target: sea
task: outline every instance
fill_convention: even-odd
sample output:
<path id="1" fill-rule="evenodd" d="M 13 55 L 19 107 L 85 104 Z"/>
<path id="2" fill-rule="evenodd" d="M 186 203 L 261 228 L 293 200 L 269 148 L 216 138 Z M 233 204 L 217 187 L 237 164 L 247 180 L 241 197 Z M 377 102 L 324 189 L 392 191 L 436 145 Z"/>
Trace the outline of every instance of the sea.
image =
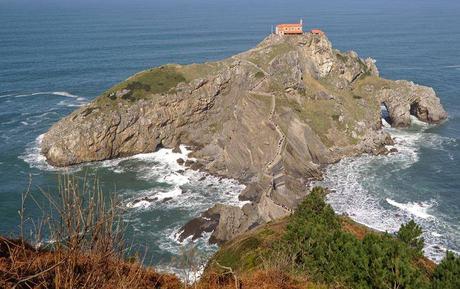
<path id="1" fill-rule="evenodd" d="M 327 200 L 337 212 L 378 230 L 392 232 L 412 218 L 424 228 L 425 255 L 438 262 L 448 250 L 460 252 L 460 1 L 452 0 L 333 0 L 327 1 L 287 0 L 186 0 L 81 1 L 59 0 L 0 0 L 0 235 L 17 235 L 22 193 L 30 186 L 30 191 L 40 200 L 40 190 L 55 192 L 60 174 L 67 173 L 80 177 L 84 175 L 97 176 L 104 191 L 118 194 L 123 201 L 124 210 L 123 217 L 128 226 L 128 237 L 146 251 L 145 262 L 170 271 L 180 270 L 178 262 L 188 243 L 178 241 L 176 235 L 182 225 L 217 202 L 242 206 L 237 196 L 245 187 L 234 180 L 218 178 L 186 169 L 175 161 L 178 157 L 187 158 L 188 148 L 182 145 L 180 153 L 162 148 L 159 152 L 61 169 L 51 167 L 40 154 L 39 145 L 43 134 L 58 120 L 87 103 L 112 86 L 139 71 L 167 63 L 184 64 L 220 60 L 253 47 L 271 32 L 274 23 L 303 21 L 305 29 L 321 28 L 338 50 L 355 50 L 360 56 L 375 58 L 382 77 L 390 79 L 406 79 L 434 88 L 449 114 L 448 121 L 435 127 L 414 120 L 412 127 L 405 129 L 384 128 L 395 138 L 398 152 L 387 156 L 363 156 L 345 159 L 326 168 L 324 180 L 319 183 L 332 189 Z M 194 244 L 203 261 L 218 248 L 207 244 L 205 236 Z M 39 218 L 42 212 L 31 202 L 26 202 L 26 212 L 30 218 Z"/>

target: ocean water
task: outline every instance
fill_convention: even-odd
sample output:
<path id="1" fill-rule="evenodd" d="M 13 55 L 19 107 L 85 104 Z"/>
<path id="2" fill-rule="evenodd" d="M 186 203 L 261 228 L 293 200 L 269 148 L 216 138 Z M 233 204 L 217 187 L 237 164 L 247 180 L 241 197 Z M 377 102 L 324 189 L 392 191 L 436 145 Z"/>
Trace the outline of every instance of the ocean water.
<path id="1" fill-rule="evenodd" d="M 22 1 L 0 0 L 0 234 L 14 234 L 17 230 L 20 195 L 27 187 L 29 175 L 32 179 L 32 190 L 53 190 L 57 183 L 57 175 L 64 171 L 47 165 L 38 149 L 41 135 L 56 121 L 118 82 L 141 70 L 167 63 L 188 63 L 219 60 L 253 47 L 270 32 L 272 24 L 303 18 L 306 28 L 322 28 L 337 49 L 357 51 L 360 57 L 375 57 L 382 76 L 392 79 L 406 79 L 435 88 L 449 114 L 449 121 L 433 128 L 415 121 L 413 127 L 403 130 L 387 128 L 396 139 L 399 153 L 387 156 L 351 158 L 329 167 L 323 184 L 334 190 L 327 199 L 336 210 L 379 230 L 393 231 L 412 217 L 425 228 L 426 254 L 437 261 L 445 249 L 460 250 L 460 2 L 443 0 L 371 1 L 366 0 L 334 1 L 282 1 L 165 0 L 146 1 L 75 1 L 65 0 Z M 80 176 L 86 173 L 97 174 L 105 191 L 114 191 L 124 199 L 130 238 L 148 251 L 147 262 L 174 270 L 172 260 L 180 254 L 181 244 L 174 239 L 178 228 L 201 211 L 218 202 L 242 205 L 236 198 L 243 187 L 233 180 L 221 179 L 186 170 L 174 161 L 179 157 L 186 157 L 186 147 L 179 154 L 168 150 L 123 159 L 90 164 L 64 170 Z M 200 239 L 198 246 L 205 256 L 217 249 Z M 32 206 L 27 207 L 29 214 L 38 218 L 39 212 Z"/>

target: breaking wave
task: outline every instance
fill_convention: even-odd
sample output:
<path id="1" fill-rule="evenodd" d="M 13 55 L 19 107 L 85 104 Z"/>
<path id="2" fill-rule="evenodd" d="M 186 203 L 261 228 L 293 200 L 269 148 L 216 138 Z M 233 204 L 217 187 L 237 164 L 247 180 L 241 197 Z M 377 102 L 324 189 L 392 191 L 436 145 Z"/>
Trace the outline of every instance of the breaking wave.
<path id="1" fill-rule="evenodd" d="M 51 92 L 51 94 L 59 96 L 62 96 L 72 98 L 79 98 L 79 96 L 69 93 L 69 92 L 62 91 L 60 92 Z"/>
<path id="2" fill-rule="evenodd" d="M 52 92 L 48 91 L 49 92 L 37 92 L 25 94 L 10 94 L 5 96 L 12 96 L 17 98 L 21 98 L 25 97 L 41 95 L 53 95 L 66 97 L 73 98 L 79 98 L 79 96 L 75 95 L 65 91 L 57 91 L 55 92 L 51 91 Z"/>
<path id="3" fill-rule="evenodd" d="M 80 96 L 64 91 L 49 91 L 45 92 L 24 93 L 20 94 L 11 94 L 1 95 L 0 98 L 12 97 L 17 98 L 22 98 L 34 96 L 47 95 L 51 95 L 63 97 L 68 98 L 67 100 L 62 100 L 58 102 L 59 107 L 60 106 L 73 107 L 80 107 L 88 103 L 88 99 L 84 97 Z"/>
<path id="4" fill-rule="evenodd" d="M 417 163 L 420 157 L 420 149 L 425 148 L 443 151 L 447 151 L 446 146 L 456 146 L 456 140 L 426 132 L 429 127 L 427 124 L 414 120 L 410 129 L 401 130 L 385 127 L 395 140 L 394 147 L 399 151 L 385 156 L 377 156 L 365 155 L 343 159 L 338 163 L 327 167 L 324 180 L 314 184 L 329 187 L 332 191 L 327 197 L 327 201 L 338 214 L 346 214 L 356 221 L 380 231 L 396 232 L 401 225 L 413 219 L 424 229 L 425 247 L 424 251 L 426 256 L 433 260 L 438 261 L 444 256 L 446 248 L 457 249 L 458 234 L 460 227 L 450 222 L 438 210 L 438 199 L 430 197 L 426 199 L 403 199 L 407 195 L 413 195 L 412 198 L 424 197 L 420 194 L 408 194 L 398 192 L 398 188 L 389 182 L 399 177 L 400 173 Z"/>
<path id="5" fill-rule="evenodd" d="M 416 202 L 400 203 L 388 198 L 387 197 L 386 202 L 389 204 L 416 217 L 425 219 L 430 218 L 434 218 L 433 216 L 428 213 L 428 210 L 434 206 L 435 202 L 434 200 L 427 202 Z"/>
<path id="6" fill-rule="evenodd" d="M 180 152 L 175 153 L 170 149 L 161 149 L 155 153 L 143 154 L 120 160 L 102 162 L 102 166 L 116 173 L 122 173 L 129 170 L 131 173 L 135 173 L 137 179 L 151 182 L 157 184 L 154 188 L 135 192 L 129 191 L 124 194 L 127 198 L 126 207 L 133 209 L 145 209 L 152 206 L 158 208 L 179 208 L 186 209 L 191 207 L 195 212 L 206 209 L 219 202 L 238 206 L 242 206 L 245 203 L 238 200 L 239 193 L 245 188 L 235 180 L 220 177 L 216 177 L 203 172 L 192 170 L 178 163 L 178 159 L 193 161 L 196 159 L 188 157 L 189 151 L 185 146 L 181 145 Z M 137 161 L 134 167 L 131 161 Z"/>
<path id="7" fill-rule="evenodd" d="M 236 180 L 213 176 L 206 173 L 190 169 L 181 163 L 188 161 L 196 160 L 189 156 L 190 150 L 182 144 L 178 153 L 170 149 L 161 149 L 153 153 L 140 154 L 129 157 L 104 161 L 62 169 L 53 167 L 47 164 L 45 157 L 40 154 L 40 145 L 44 135 L 40 135 L 26 150 L 21 158 L 32 167 L 42 170 L 70 170 L 74 172 L 86 168 L 91 168 L 110 172 L 113 179 L 122 178 L 134 178 L 136 185 L 117 191 L 123 200 L 122 205 L 125 209 L 124 219 L 131 227 L 136 240 L 148 244 L 150 249 L 167 256 L 163 262 L 156 260 L 160 267 L 164 265 L 166 270 L 178 272 L 184 269 L 171 264 L 171 259 L 181 254 L 181 248 L 192 243 L 206 259 L 218 248 L 214 245 L 208 245 L 210 234 L 206 234 L 201 238 L 192 242 L 189 238 L 180 243 L 177 237 L 179 230 L 186 222 L 195 217 L 201 212 L 211 207 L 216 203 L 220 203 L 242 207 L 246 202 L 239 201 L 238 196 L 245 187 Z M 178 158 L 183 160 L 179 165 Z M 143 184 L 141 189 L 139 183 Z"/>
<path id="8" fill-rule="evenodd" d="M 5 95 L 0 95 L 0 100 L 2 98 L 13 97 L 17 94 L 3 94 Z"/>
<path id="9" fill-rule="evenodd" d="M 40 148 L 44 135 L 43 133 L 36 138 L 34 142 L 31 143 L 26 147 L 25 152 L 18 157 L 28 163 L 31 168 L 35 168 L 40 170 L 49 171 L 58 171 L 59 169 L 48 164 L 45 156 L 41 152 Z"/>
<path id="10" fill-rule="evenodd" d="M 126 208 L 125 220 L 132 225 L 138 239 L 144 240 L 148 243 L 171 256 L 173 260 L 181 256 L 184 247 L 194 246 L 200 254 L 201 260 L 206 260 L 217 250 L 217 246 L 208 244 L 210 234 L 204 234 L 202 238 L 194 241 L 187 239 L 180 243 L 177 237 L 180 229 L 185 223 L 212 206 L 217 203 L 222 203 L 230 205 L 241 206 L 246 203 L 239 200 L 238 196 L 245 187 L 235 180 L 213 176 L 203 172 L 191 170 L 178 162 L 178 158 L 185 162 L 195 160 L 188 156 L 190 152 L 186 146 L 180 145 L 180 152 L 174 152 L 170 149 L 161 149 L 155 153 L 143 154 L 124 159 L 102 162 L 101 166 L 117 174 L 134 173 L 137 180 L 145 181 L 150 184 L 150 188 L 143 190 L 127 190 L 120 192 L 125 200 L 124 204 Z M 171 259 L 163 261 L 156 266 L 169 272 L 173 271 L 183 277 L 184 268 L 179 264 L 171 263 Z M 204 267 L 204 262 L 196 273 L 198 278 Z"/>

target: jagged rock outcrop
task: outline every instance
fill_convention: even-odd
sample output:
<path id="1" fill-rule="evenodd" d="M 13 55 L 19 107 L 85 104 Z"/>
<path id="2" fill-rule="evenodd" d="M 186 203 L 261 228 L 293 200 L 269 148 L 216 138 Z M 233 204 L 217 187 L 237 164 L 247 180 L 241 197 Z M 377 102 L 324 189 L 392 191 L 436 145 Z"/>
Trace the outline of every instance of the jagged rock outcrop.
<path id="1" fill-rule="evenodd" d="M 321 168 L 346 156 L 364 153 L 383 153 L 384 145 L 393 142 L 381 129 L 380 107 L 382 103 L 387 106 L 393 126 L 409 126 L 411 113 L 423 121 L 437 123 L 446 118 L 446 114 L 433 90 L 405 81 L 393 81 L 380 78 L 373 59 L 361 60 L 355 52 L 343 53 L 334 49 L 325 35 L 306 34 L 298 36 L 282 36 L 270 35 L 255 48 L 218 62 L 187 65 L 167 65 L 139 73 L 114 87 L 86 106 L 77 110 L 53 126 L 43 137 L 42 151 L 51 165 L 64 166 L 155 151 L 159 147 L 176 147 L 180 144 L 190 145 L 197 162 L 193 165 L 214 174 L 237 179 L 248 186 L 241 197 L 252 202 L 241 208 L 217 205 L 186 226 L 181 238 L 213 230 L 212 241 L 221 242 L 257 225 L 289 214 L 306 194 L 306 184 L 311 180 L 321 178 Z"/>

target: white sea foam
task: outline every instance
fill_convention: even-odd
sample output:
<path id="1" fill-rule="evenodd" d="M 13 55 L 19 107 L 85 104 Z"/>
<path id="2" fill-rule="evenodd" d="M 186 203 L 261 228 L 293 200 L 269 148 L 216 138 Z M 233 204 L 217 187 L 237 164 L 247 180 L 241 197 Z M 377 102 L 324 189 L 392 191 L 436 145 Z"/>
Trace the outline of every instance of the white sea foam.
<path id="1" fill-rule="evenodd" d="M 17 95 L 15 94 L 3 94 L 5 95 L 0 95 L 0 99 L 3 98 L 11 97 Z"/>
<path id="2" fill-rule="evenodd" d="M 19 98 L 33 96 L 38 95 L 51 94 L 51 92 L 35 92 L 37 93 L 23 94 L 18 94 L 14 95 L 14 97 Z"/>
<path id="3" fill-rule="evenodd" d="M 3 97 L 8 97 L 10 96 L 18 98 L 22 98 L 26 97 L 44 95 L 53 95 L 68 98 L 72 100 L 63 100 L 58 103 L 58 105 L 62 106 L 73 107 L 80 107 L 88 103 L 88 100 L 84 97 L 80 96 L 64 91 L 48 91 L 46 92 L 37 92 L 25 94 L 12 94 L 6 95 Z"/>
<path id="4" fill-rule="evenodd" d="M 190 237 L 181 242 L 178 239 L 178 233 L 179 227 L 173 227 L 164 231 L 161 235 L 166 237 L 161 240 L 159 247 L 164 251 L 172 253 L 178 257 L 176 262 L 168 262 L 167 265 L 157 265 L 156 268 L 160 271 L 176 273 L 183 281 L 194 281 L 199 280 L 204 270 L 208 260 L 214 252 L 218 249 L 217 245 L 210 245 L 208 243 L 211 233 L 204 232 L 202 238 L 192 243 Z M 186 264 L 181 264 L 181 258 L 186 257 L 183 255 L 192 250 L 195 249 L 196 255 L 189 255 L 188 258 L 190 258 L 194 268 L 191 270 L 190 266 Z"/>
<path id="5" fill-rule="evenodd" d="M 126 205 L 127 208 L 133 208 L 146 209 L 155 203 L 161 204 L 168 200 L 174 199 L 182 194 L 182 189 L 179 187 L 174 187 L 173 189 L 165 191 L 159 191 L 158 189 L 150 190 L 146 192 L 138 192 L 135 194 L 140 195 L 138 194 L 144 195 L 135 199 L 127 202 Z"/>
<path id="6" fill-rule="evenodd" d="M 393 200 L 389 198 L 386 198 L 387 203 L 411 214 L 414 216 L 425 219 L 430 218 L 434 218 L 432 215 L 428 214 L 428 210 L 433 206 L 434 202 L 416 202 L 400 203 Z"/>
<path id="7" fill-rule="evenodd" d="M 189 155 L 190 151 L 185 145 L 180 145 L 180 152 L 174 152 L 170 149 L 162 149 L 153 153 L 139 154 L 134 156 L 82 165 L 62 169 L 52 167 L 47 163 L 45 158 L 40 152 L 40 145 L 44 135 L 40 135 L 35 142 L 29 145 L 22 157 L 30 166 L 43 170 L 69 170 L 76 171 L 88 166 L 107 169 L 117 173 L 129 172 L 130 174 L 134 173 L 136 178 L 152 184 L 150 189 L 119 192 L 125 200 L 124 205 L 127 210 L 126 220 L 132 224 L 135 231 L 139 234 L 149 234 L 149 229 L 145 229 L 143 223 L 138 221 L 140 214 L 147 213 L 151 210 L 156 211 L 162 211 L 179 210 L 183 214 L 190 215 L 178 224 L 176 220 L 171 220 L 171 224 L 167 224 L 165 228 L 155 232 L 154 239 L 158 239 L 160 243 L 159 247 L 175 255 L 184 244 L 177 241 L 171 243 L 169 238 L 175 238 L 178 230 L 186 221 L 194 217 L 199 213 L 211 207 L 216 203 L 222 203 L 242 207 L 246 202 L 239 201 L 238 196 L 245 187 L 235 180 L 212 176 L 200 171 L 195 171 L 177 163 L 178 159 L 194 161 Z M 214 246 L 209 246 L 207 242 L 206 238 L 195 241 L 204 251 L 211 251 L 215 250 Z M 148 222 L 158 222 L 150 218 Z"/>
<path id="8" fill-rule="evenodd" d="M 145 200 L 140 200 L 142 201 L 134 202 L 128 202 L 126 205 L 127 208 L 140 208 L 144 209 L 150 207 L 151 204 L 153 204 L 149 201 Z"/>
<path id="9" fill-rule="evenodd" d="M 431 125 L 418 119 L 418 118 L 412 115 L 410 116 L 411 124 L 417 126 L 421 128 L 427 128 L 431 126 Z"/>
<path id="10" fill-rule="evenodd" d="M 170 253 L 180 259 L 183 248 L 193 244 L 200 253 L 203 263 L 218 247 L 208 244 L 211 233 L 205 233 L 202 238 L 194 240 L 190 237 L 180 242 L 178 238 L 180 229 L 186 222 L 217 203 L 221 203 L 238 206 L 242 206 L 246 203 L 239 201 L 238 196 L 245 187 L 234 180 L 216 177 L 201 172 L 192 170 L 176 162 L 180 158 L 185 161 L 194 159 L 187 155 L 191 152 L 184 146 L 180 146 L 180 152 L 174 152 L 169 149 L 162 149 L 154 153 L 142 154 L 121 160 L 103 162 L 105 168 L 117 172 L 128 171 L 135 174 L 137 179 L 152 183 L 152 188 L 140 191 L 132 191 L 121 192 L 127 200 L 125 204 L 127 211 L 126 217 L 129 221 L 138 236 L 156 245 L 161 251 Z M 167 266 L 158 266 L 169 272 L 176 272 L 184 279 L 184 269 L 178 264 L 168 262 Z M 166 217 L 171 212 L 178 212 L 179 215 L 172 218 Z M 198 279 L 203 268 L 198 266 L 196 271 Z"/>
<path id="11" fill-rule="evenodd" d="M 50 91 L 46 91 L 48 92 L 38 92 L 22 94 L 10 94 L 6 96 L 13 96 L 17 98 L 27 97 L 31 96 L 44 95 L 53 95 L 67 97 L 72 98 L 76 98 L 80 97 L 78 96 L 65 91 L 54 91 L 56 92 Z"/>
<path id="12" fill-rule="evenodd" d="M 454 238 L 460 229 L 455 227 L 437 215 L 437 203 L 434 199 L 414 201 L 400 201 L 397 194 L 391 191 L 391 188 L 380 182 L 386 179 L 395 177 L 397 171 L 406 169 L 418 162 L 420 149 L 426 147 L 436 150 L 445 150 L 446 146 L 457 145 L 456 140 L 426 132 L 427 124 L 415 121 L 411 129 L 401 130 L 390 128 L 385 128 L 395 140 L 395 147 L 399 152 L 385 156 L 375 156 L 365 155 L 353 158 L 346 158 L 336 164 L 329 166 L 326 170 L 324 180 L 315 184 L 329 187 L 332 191 L 327 197 L 327 201 L 338 214 L 346 214 L 356 221 L 378 230 L 393 232 L 397 231 L 401 225 L 414 218 L 423 228 L 426 247 L 425 245 L 424 253 L 433 260 L 438 261 L 445 255 L 445 248 L 451 248 L 448 240 Z M 436 232 L 443 232 L 442 235 Z"/>
<path id="13" fill-rule="evenodd" d="M 14 97 L 19 98 L 34 96 L 40 95 L 53 94 L 53 92 L 37 92 L 33 93 L 25 94 L 20 94 L 14 95 Z"/>
<path id="14" fill-rule="evenodd" d="M 157 194 L 156 193 L 156 198 L 157 196 L 159 200 L 164 200 L 170 198 L 174 198 L 180 196 L 182 193 L 182 189 L 179 188 L 179 187 L 175 187 L 171 190 L 166 192 L 161 192 Z"/>
<path id="15" fill-rule="evenodd" d="M 59 107 L 60 106 L 73 107 L 81 107 L 87 104 L 88 102 L 86 99 L 82 98 L 77 98 L 77 99 L 69 101 L 67 100 L 63 100 L 58 102 Z M 80 100 L 83 99 L 85 100 Z"/>
<path id="16" fill-rule="evenodd" d="M 78 165 L 79 166 L 63 167 L 55 167 L 51 165 L 47 162 L 46 158 L 41 152 L 41 145 L 44 135 L 45 134 L 40 134 L 35 140 L 35 141 L 27 145 L 25 150 L 23 154 L 18 157 L 28 163 L 31 168 L 35 168 L 44 171 L 51 171 L 71 173 L 81 170 L 82 166 Z"/>
<path id="17" fill-rule="evenodd" d="M 180 192 L 176 189 L 180 186 L 188 184 L 194 184 L 198 183 L 204 187 L 231 187 L 239 191 L 244 187 L 238 184 L 236 181 L 228 179 L 214 177 L 202 172 L 192 170 L 177 162 L 178 159 L 182 159 L 184 162 L 188 160 L 194 161 L 195 159 L 188 156 L 190 152 L 185 146 L 181 145 L 179 153 L 176 153 L 169 149 L 162 149 L 154 153 L 148 154 L 142 154 L 131 157 L 145 163 L 137 168 L 137 177 L 146 180 L 163 182 L 172 186 L 176 194 Z M 114 164 L 118 167 L 119 163 Z"/>
<path id="18" fill-rule="evenodd" d="M 58 92 L 51 92 L 51 94 L 59 96 L 62 96 L 72 98 L 77 98 L 78 100 L 79 96 L 72 94 L 68 92 L 62 91 Z"/>
<path id="19" fill-rule="evenodd" d="M 221 202 L 233 205 L 241 206 L 247 203 L 238 200 L 239 194 L 245 187 L 234 180 L 215 177 L 202 172 L 192 170 L 178 163 L 177 160 L 181 159 L 185 161 L 194 159 L 187 156 L 191 152 L 184 146 L 180 146 L 181 152 L 176 153 L 169 149 L 161 149 L 154 153 L 137 155 L 128 159 L 142 161 L 136 167 L 134 171 L 139 179 L 156 182 L 163 183 L 169 187 L 169 190 L 160 189 L 156 188 L 140 192 L 135 192 L 134 196 L 128 199 L 128 204 L 147 198 L 154 204 L 154 207 L 184 208 L 192 208 L 196 211 L 204 210 L 217 202 Z M 115 172 L 125 171 L 119 161 L 104 162 L 104 166 Z M 173 198 L 172 202 L 161 202 L 167 198 Z"/>
<path id="20" fill-rule="evenodd" d="M 390 128 L 391 126 L 383 117 L 381 120 L 383 126 L 387 128 Z"/>
<path id="21" fill-rule="evenodd" d="M 58 169 L 48 164 L 46 160 L 46 157 L 42 154 L 40 149 L 44 134 L 42 134 L 37 137 L 35 141 L 27 146 L 24 153 L 18 157 L 28 163 L 30 167 L 35 168 L 37 168 L 41 170 L 50 171 L 54 171 L 58 170 Z"/>
<path id="22" fill-rule="evenodd" d="M 33 126 L 42 124 L 44 120 L 53 120 L 54 118 L 53 116 L 59 113 L 53 110 L 49 110 L 49 111 L 39 114 L 37 114 L 23 113 L 20 115 L 25 117 L 24 123 L 25 122 L 29 123 L 27 124 Z M 15 121 L 14 119 L 13 122 Z"/>

